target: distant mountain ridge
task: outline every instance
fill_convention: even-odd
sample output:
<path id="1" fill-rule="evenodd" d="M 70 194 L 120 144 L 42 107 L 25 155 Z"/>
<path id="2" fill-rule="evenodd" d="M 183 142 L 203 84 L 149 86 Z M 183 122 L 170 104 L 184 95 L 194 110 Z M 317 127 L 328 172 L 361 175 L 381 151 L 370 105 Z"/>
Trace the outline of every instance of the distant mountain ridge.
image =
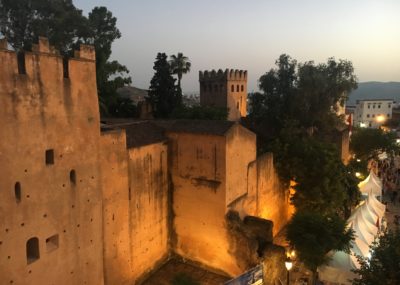
<path id="1" fill-rule="evenodd" d="M 358 84 L 358 89 L 354 90 L 350 95 L 348 100 L 346 104 L 349 105 L 356 105 L 356 100 L 363 99 L 393 99 L 397 102 L 400 102 L 400 82 L 381 82 L 371 81 L 369 82 L 362 82 Z"/>

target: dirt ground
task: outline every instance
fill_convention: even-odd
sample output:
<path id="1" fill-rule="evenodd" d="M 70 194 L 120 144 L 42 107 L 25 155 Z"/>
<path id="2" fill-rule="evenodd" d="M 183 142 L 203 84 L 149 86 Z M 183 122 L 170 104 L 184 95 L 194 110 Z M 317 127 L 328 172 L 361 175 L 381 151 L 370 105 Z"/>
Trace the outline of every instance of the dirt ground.
<path id="1" fill-rule="evenodd" d="M 147 280 L 142 283 L 142 285 L 171 285 L 172 280 L 178 275 L 183 273 L 186 276 L 190 276 L 193 280 L 197 281 L 201 285 L 220 285 L 231 279 L 231 278 L 225 276 L 219 275 L 201 268 L 190 262 L 185 262 L 182 260 L 175 258 L 170 260 L 165 264 L 158 270 L 151 275 Z"/>

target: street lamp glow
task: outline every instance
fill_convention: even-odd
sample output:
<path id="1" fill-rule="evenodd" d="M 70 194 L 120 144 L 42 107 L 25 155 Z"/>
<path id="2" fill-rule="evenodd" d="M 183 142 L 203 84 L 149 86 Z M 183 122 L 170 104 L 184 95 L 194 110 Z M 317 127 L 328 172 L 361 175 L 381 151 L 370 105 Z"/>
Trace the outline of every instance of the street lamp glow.
<path id="1" fill-rule="evenodd" d="M 289 261 L 285 261 L 285 266 L 288 271 L 290 271 L 291 270 L 293 265 L 292 261 L 288 260 Z"/>
<path id="2" fill-rule="evenodd" d="M 356 177 L 360 177 L 361 176 L 360 172 L 356 172 L 355 175 Z"/>
<path id="3" fill-rule="evenodd" d="M 380 115 L 376 117 L 376 121 L 379 123 L 381 123 L 385 121 L 385 117 L 382 115 Z"/>
<path id="4" fill-rule="evenodd" d="M 296 257 L 296 253 L 295 250 L 292 250 L 290 254 L 291 258 L 295 258 Z"/>

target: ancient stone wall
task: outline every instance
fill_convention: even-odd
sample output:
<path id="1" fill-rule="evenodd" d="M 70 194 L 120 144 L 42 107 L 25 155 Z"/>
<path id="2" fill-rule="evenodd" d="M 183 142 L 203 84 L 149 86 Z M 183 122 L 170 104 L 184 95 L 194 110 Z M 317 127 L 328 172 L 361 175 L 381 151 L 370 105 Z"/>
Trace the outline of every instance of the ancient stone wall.
<path id="1" fill-rule="evenodd" d="M 294 210 L 289 200 L 289 191 L 288 186 L 282 184 L 274 167 L 273 162 L 273 157 L 272 153 L 267 153 L 256 159 L 256 168 L 252 169 L 256 171 L 257 195 L 256 204 L 257 216 L 264 219 L 270 220 L 274 223 L 273 230 L 273 235 L 276 235 L 286 224 L 289 220 Z"/>
<path id="2" fill-rule="evenodd" d="M 213 268 L 221 270 L 234 276 L 240 272 L 236 260 L 230 252 L 225 219 L 226 159 L 226 141 L 224 136 L 184 133 L 169 133 L 170 143 L 171 174 L 173 186 L 173 213 L 174 217 L 173 226 L 174 233 L 173 246 L 174 251 L 185 258 L 199 262 Z"/>
<path id="3" fill-rule="evenodd" d="M 267 153 L 248 164 L 247 177 L 248 184 L 247 188 L 248 190 L 247 194 L 241 197 L 232 203 L 231 202 L 230 208 L 238 212 L 243 219 L 246 216 L 253 216 L 269 220 L 273 222 L 273 234 L 274 236 L 286 225 L 294 211 L 294 207 L 290 204 L 289 191 L 289 187 L 281 182 L 277 174 L 273 164 L 273 157 L 272 153 Z"/>
<path id="4" fill-rule="evenodd" d="M 248 192 L 248 165 L 256 159 L 256 135 L 252 132 L 238 124 L 235 124 L 229 131 L 226 136 L 226 205 L 228 205 Z"/>
<path id="5" fill-rule="evenodd" d="M 94 52 L 92 48 L 81 46 L 82 53 L 77 52 L 78 58 L 71 59 L 63 67 L 63 59 L 56 55 L 45 39 L 41 39 L 34 52 L 28 52 L 21 56 L 19 63 L 15 52 L 6 50 L 3 42 L 0 52 L 0 190 L 0 281 L 5 284 L 103 284 L 102 213 L 102 202 L 100 169 L 98 160 L 100 131 L 95 72 Z"/>
<path id="6" fill-rule="evenodd" d="M 134 280 L 136 280 L 151 270 L 159 263 L 164 261 L 169 254 L 168 209 L 169 200 L 168 193 L 167 144 L 163 142 L 153 144 L 129 149 L 129 180 L 130 198 L 129 202 L 130 208 L 129 214 L 132 267 Z"/>
<path id="7" fill-rule="evenodd" d="M 126 145 L 126 135 L 124 130 L 115 130 L 113 131 L 103 132 L 101 136 L 101 147 L 100 158 L 102 178 L 103 208 L 103 245 L 104 274 L 105 284 L 132 284 L 133 272 L 131 252 L 131 239 L 129 207 L 130 198 L 129 187 L 128 164 L 128 157 Z"/>

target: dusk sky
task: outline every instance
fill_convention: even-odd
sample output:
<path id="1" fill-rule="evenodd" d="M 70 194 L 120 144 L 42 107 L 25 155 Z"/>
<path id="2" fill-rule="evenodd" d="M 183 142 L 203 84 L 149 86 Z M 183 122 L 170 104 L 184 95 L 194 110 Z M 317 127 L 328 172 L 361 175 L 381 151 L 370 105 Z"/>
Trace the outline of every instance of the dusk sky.
<path id="1" fill-rule="evenodd" d="M 134 86 L 147 89 L 154 72 L 152 68 L 157 52 L 164 52 L 169 55 L 182 52 L 192 61 L 192 71 L 183 77 L 182 87 L 185 94 L 198 90 L 198 71 L 224 68 L 244 69 L 248 70 L 249 78 L 248 91 L 257 90 L 257 80 L 261 75 L 274 66 L 274 62 L 282 53 L 286 53 L 301 62 L 311 60 L 324 63 L 328 57 L 352 60 L 359 81 L 400 81 L 400 0 L 336 0 L 332 1 L 312 0 L 197 0 L 74 0 L 74 4 L 86 14 L 95 6 L 106 6 L 118 18 L 117 25 L 123 37 L 114 43 L 112 58 L 128 66 L 132 74 Z"/>

